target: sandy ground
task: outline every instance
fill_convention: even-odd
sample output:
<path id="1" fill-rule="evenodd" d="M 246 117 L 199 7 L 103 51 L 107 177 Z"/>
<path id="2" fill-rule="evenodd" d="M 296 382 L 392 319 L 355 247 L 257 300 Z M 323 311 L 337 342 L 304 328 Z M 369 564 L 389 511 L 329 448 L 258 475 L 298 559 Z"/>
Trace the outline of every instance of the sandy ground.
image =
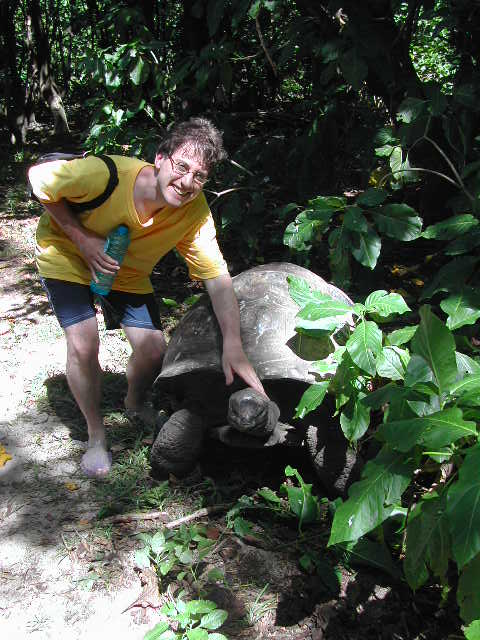
<path id="1" fill-rule="evenodd" d="M 34 638 L 91 639 L 110 637 L 140 639 L 152 625 L 148 618 L 141 623 L 131 611 L 121 614 L 137 597 L 141 590 L 140 579 L 133 569 L 133 538 L 130 548 L 117 549 L 114 542 L 96 532 L 94 546 L 92 542 L 91 525 L 98 511 L 95 483 L 82 476 L 79 466 L 85 443 L 72 437 L 71 430 L 58 416 L 38 408 L 36 398 L 45 394 L 44 381 L 64 373 L 65 347 L 62 335 L 54 317 L 48 313 L 34 276 L 22 273 L 22 259 L 10 243 L 10 251 L 0 263 L 3 286 L 0 301 L 0 444 L 11 457 L 0 469 L 0 636 L 8 640 Z M 112 580 L 102 579 L 100 589 L 92 578 L 94 574 L 110 575 Z M 9 241 L 8 226 L 3 228 L 3 240 Z M 22 221 L 27 232 L 35 221 Z M 104 362 L 109 355 L 104 345 L 101 356 Z M 126 350 L 123 342 L 117 350 L 121 353 Z M 108 345 L 111 350 L 117 348 L 112 342 L 113 336 Z M 34 299 L 32 292 L 36 287 L 38 295 Z M 117 363 L 123 367 L 126 356 Z"/>

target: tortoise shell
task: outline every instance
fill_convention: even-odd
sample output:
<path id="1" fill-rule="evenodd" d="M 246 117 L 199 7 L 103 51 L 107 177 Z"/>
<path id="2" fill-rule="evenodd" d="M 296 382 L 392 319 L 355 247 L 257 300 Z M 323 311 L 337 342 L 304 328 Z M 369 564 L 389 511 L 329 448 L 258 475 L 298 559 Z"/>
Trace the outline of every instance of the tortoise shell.
<path id="1" fill-rule="evenodd" d="M 233 286 L 239 304 L 242 342 L 247 356 L 261 380 L 292 379 L 311 383 L 316 380 L 310 369 L 313 361 L 326 357 L 334 349 L 328 337 L 323 340 L 297 334 L 295 330 L 296 318 L 299 308 L 289 294 L 287 276 L 294 276 L 305 279 L 310 287 L 348 304 L 353 304 L 349 297 L 339 289 L 307 269 L 291 263 L 272 263 L 252 268 L 234 277 Z M 222 336 L 208 297 L 204 296 L 185 314 L 169 342 L 159 378 L 169 378 L 190 373 L 222 373 Z M 205 380 L 211 380 L 211 376 L 205 376 Z"/>

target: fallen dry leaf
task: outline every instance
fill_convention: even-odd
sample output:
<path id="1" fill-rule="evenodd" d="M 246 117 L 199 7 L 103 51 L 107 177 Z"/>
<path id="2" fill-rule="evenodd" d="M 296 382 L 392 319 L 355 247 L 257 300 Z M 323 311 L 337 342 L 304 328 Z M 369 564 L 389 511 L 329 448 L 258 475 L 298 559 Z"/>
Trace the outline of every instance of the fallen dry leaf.
<path id="1" fill-rule="evenodd" d="M 64 485 L 67 490 L 72 492 L 78 490 L 79 488 L 79 487 L 76 483 L 72 482 L 66 482 Z"/>
<path id="2" fill-rule="evenodd" d="M 2 467 L 10 460 L 12 460 L 12 456 L 6 451 L 3 445 L 0 445 L 0 467 Z"/>

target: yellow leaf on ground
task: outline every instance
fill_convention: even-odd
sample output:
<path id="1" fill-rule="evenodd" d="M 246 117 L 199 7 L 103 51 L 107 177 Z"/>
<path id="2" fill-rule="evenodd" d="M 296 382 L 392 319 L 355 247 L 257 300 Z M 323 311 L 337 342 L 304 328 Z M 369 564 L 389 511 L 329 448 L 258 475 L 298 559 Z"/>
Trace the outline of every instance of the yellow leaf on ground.
<path id="1" fill-rule="evenodd" d="M 411 281 L 414 285 L 418 287 L 422 287 L 424 286 L 424 282 L 420 279 L 416 278 L 414 279 L 411 280 Z"/>
<path id="2" fill-rule="evenodd" d="M 6 463 L 7 462 L 12 459 L 12 455 L 8 454 L 3 445 L 0 445 L 0 467 L 3 467 Z"/>
<path id="3" fill-rule="evenodd" d="M 76 483 L 72 482 L 66 482 L 64 486 L 65 486 L 67 490 L 72 492 L 78 490 L 79 488 L 79 487 Z"/>

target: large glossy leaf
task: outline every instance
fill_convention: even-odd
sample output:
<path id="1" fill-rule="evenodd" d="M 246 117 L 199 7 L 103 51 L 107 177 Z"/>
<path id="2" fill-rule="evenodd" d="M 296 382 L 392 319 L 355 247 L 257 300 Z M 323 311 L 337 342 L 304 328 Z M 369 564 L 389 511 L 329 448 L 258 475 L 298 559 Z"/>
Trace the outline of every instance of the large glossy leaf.
<path id="1" fill-rule="evenodd" d="M 329 385 L 331 381 L 323 381 L 312 385 L 306 390 L 302 396 L 299 404 L 296 408 L 295 418 L 302 418 L 310 412 L 316 409 L 323 401 Z"/>
<path id="2" fill-rule="evenodd" d="M 144 640 L 158 640 L 161 636 L 169 627 L 168 623 L 164 622 L 161 622 L 156 624 L 154 628 L 147 632 L 144 637 Z"/>
<path id="3" fill-rule="evenodd" d="M 456 351 L 456 358 L 458 373 L 461 378 L 466 374 L 480 373 L 480 363 L 465 354 Z"/>
<path id="4" fill-rule="evenodd" d="M 472 214 L 462 214 L 454 216 L 436 224 L 427 227 L 422 234 L 422 237 L 429 239 L 446 240 L 450 240 L 462 235 L 470 231 L 480 223 Z"/>
<path id="5" fill-rule="evenodd" d="M 351 313 L 351 306 L 341 301 L 332 299 L 325 296 L 323 300 L 319 300 L 314 302 L 309 302 L 296 316 L 300 318 L 314 321 L 322 318 L 326 318 L 344 316 Z"/>
<path id="6" fill-rule="evenodd" d="M 378 375 L 384 378 L 388 378 L 392 380 L 400 380 L 404 378 L 409 359 L 408 351 L 399 349 L 398 347 L 384 347 L 382 351 L 378 356 L 376 362 L 376 367 Z"/>
<path id="7" fill-rule="evenodd" d="M 387 317 L 394 313 L 401 314 L 411 311 L 401 295 L 397 293 L 388 293 L 384 290 L 379 290 L 370 294 L 366 299 L 364 304 L 367 312 L 371 313 L 375 313 L 383 317 Z"/>
<path id="8" fill-rule="evenodd" d="M 227 4 L 225 0 L 209 0 L 207 7 L 207 20 L 209 35 L 212 36 L 216 33 L 223 17 Z"/>
<path id="9" fill-rule="evenodd" d="M 351 84 L 353 89 L 357 91 L 360 89 L 368 73 L 368 67 L 365 61 L 359 55 L 356 49 L 351 49 L 341 56 L 339 61 L 341 70 L 346 80 Z"/>
<path id="10" fill-rule="evenodd" d="M 297 250 L 305 250 L 312 242 L 316 238 L 317 234 L 322 233 L 328 226 L 330 219 L 333 214 L 333 210 L 329 209 L 328 210 L 320 211 L 307 210 L 300 213 L 293 222 L 288 225 L 285 231 L 283 241 L 288 246 Z"/>
<path id="11" fill-rule="evenodd" d="M 426 100 L 413 97 L 406 97 L 398 107 L 397 114 L 398 119 L 402 122 L 408 124 L 416 120 L 421 115 L 425 113 L 427 104 Z"/>
<path id="12" fill-rule="evenodd" d="M 394 562 L 391 554 L 387 546 L 364 537 L 355 542 L 345 543 L 339 543 L 336 547 L 341 549 L 346 555 L 349 565 L 356 566 L 363 566 L 372 567 L 378 570 L 385 571 L 393 577 L 399 579 L 399 572 Z"/>
<path id="13" fill-rule="evenodd" d="M 370 207 L 374 207 L 384 203 L 383 202 L 388 198 L 388 193 L 386 190 L 378 188 L 369 188 L 358 196 L 356 203 L 361 206 Z"/>
<path id="14" fill-rule="evenodd" d="M 452 541 L 453 555 L 460 568 L 472 560 L 480 551 L 480 445 L 476 444 L 466 455 L 463 463 L 459 471 L 459 480 L 449 488 L 447 499 L 447 513 Z"/>
<path id="15" fill-rule="evenodd" d="M 431 283 L 424 289 L 420 299 L 422 300 L 430 298 L 436 293 L 440 291 L 445 291 L 454 293 L 464 286 L 467 279 L 472 275 L 479 258 L 471 256 L 462 256 L 451 261 L 442 267 L 438 272 Z"/>
<path id="16" fill-rule="evenodd" d="M 210 612 L 203 616 L 200 622 L 201 626 L 206 629 L 210 630 L 214 630 L 220 627 L 224 623 L 228 616 L 227 611 L 220 609 L 216 609 Z"/>
<path id="17" fill-rule="evenodd" d="M 346 208 L 344 215 L 343 225 L 352 231 L 357 232 L 366 233 L 368 230 L 368 224 L 366 219 L 361 208 L 357 206 L 351 206 Z"/>
<path id="18" fill-rule="evenodd" d="M 336 509 L 328 544 L 329 546 L 341 542 L 354 541 L 375 528 L 391 515 L 395 508 L 395 504 L 400 502 L 401 496 L 410 483 L 411 476 L 416 466 L 417 461 L 384 447 L 375 458 L 367 463 L 362 473 L 362 479 L 350 486 L 348 499 Z"/>
<path id="19" fill-rule="evenodd" d="M 405 327 L 397 330 L 396 330 L 385 336 L 385 344 L 392 346 L 400 346 L 409 342 L 415 333 L 419 325 Z"/>
<path id="20" fill-rule="evenodd" d="M 377 409 L 397 399 L 402 400 L 408 400 L 425 401 L 429 398 L 415 390 L 403 386 L 399 386 L 392 382 L 391 382 L 364 397 L 361 401 L 364 405 L 373 409 Z"/>
<path id="21" fill-rule="evenodd" d="M 447 327 L 453 331 L 465 325 L 473 325 L 480 317 L 480 289 L 472 287 L 463 287 L 458 292 L 454 293 L 440 303 L 442 310 L 448 315 L 447 322 Z"/>
<path id="22" fill-rule="evenodd" d="M 480 245 L 480 230 L 474 230 L 469 233 L 457 239 L 452 241 L 444 250 L 444 254 L 454 256 L 472 252 L 474 249 Z"/>
<path id="23" fill-rule="evenodd" d="M 463 379 L 455 383 L 451 386 L 449 390 L 451 394 L 458 396 L 463 394 L 472 392 L 477 393 L 480 397 L 480 373 L 466 374 Z"/>
<path id="24" fill-rule="evenodd" d="M 435 382 L 438 386 L 441 394 L 446 389 L 455 381 L 457 374 L 457 370 L 455 352 L 455 341 L 450 331 L 431 311 L 430 306 L 426 305 L 420 309 L 421 322 L 411 342 L 411 349 L 412 353 L 419 355 L 427 362 L 433 373 Z"/>
<path id="25" fill-rule="evenodd" d="M 350 441 L 356 441 L 364 435 L 370 423 L 370 409 L 361 403 L 361 401 L 365 394 L 360 393 L 356 399 L 351 399 L 344 408 L 340 416 L 340 422 L 342 430 L 346 438 Z"/>
<path id="26" fill-rule="evenodd" d="M 381 207 L 373 212 L 372 215 L 378 230 L 395 239 L 405 241 L 410 241 L 419 237 L 421 233 L 422 221 L 414 209 L 405 204 L 390 204 Z"/>
<path id="27" fill-rule="evenodd" d="M 480 553 L 463 569 L 458 583 L 457 594 L 457 599 L 460 609 L 460 614 L 465 623 L 470 623 L 477 619 L 480 620 Z"/>
<path id="28" fill-rule="evenodd" d="M 446 502 L 445 495 L 441 497 L 426 493 L 411 512 L 408 519 L 406 542 L 406 553 L 403 565 L 406 578 L 411 588 L 415 590 L 424 584 L 428 578 L 430 568 L 438 578 L 443 578 L 448 568 L 448 561 L 451 554 L 451 546 L 447 520 L 445 514 Z"/>
<path id="29" fill-rule="evenodd" d="M 375 268 L 381 249 L 381 240 L 375 230 L 369 225 L 366 232 L 357 232 L 355 236 L 355 243 L 351 248 L 352 254 L 360 264 L 373 270 Z"/>
<path id="30" fill-rule="evenodd" d="M 405 385 L 408 387 L 416 386 L 421 383 L 427 383 L 433 381 L 433 372 L 429 365 L 424 358 L 414 353 L 409 360 L 405 374 Z"/>
<path id="31" fill-rule="evenodd" d="M 450 408 L 421 417 L 384 423 L 379 427 L 378 437 L 385 441 L 393 448 L 402 452 L 407 452 L 418 444 L 423 445 L 428 450 L 446 446 L 463 437 L 477 436 L 476 426 L 474 422 L 463 420 L 462 411 L 457 408 Z"/>
<path id="32" fill-rule="evenodd" d="M 382 349 L 382 332 L 374 322 L 370 321 L 361 321 L 358 325 L 346 344 L 347 349 L 353 361 L 358 367 L 371 375 L 375 375 L 376 368 L 375 359 Z"/>

